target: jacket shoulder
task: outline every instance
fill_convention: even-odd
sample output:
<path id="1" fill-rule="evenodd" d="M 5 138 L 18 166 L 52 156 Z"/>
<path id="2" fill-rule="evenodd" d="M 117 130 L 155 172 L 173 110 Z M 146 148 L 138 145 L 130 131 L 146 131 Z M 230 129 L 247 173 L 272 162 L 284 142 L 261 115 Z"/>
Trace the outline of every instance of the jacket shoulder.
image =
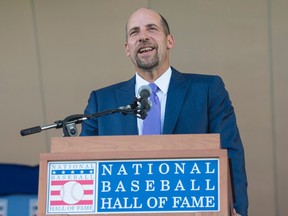
<path id="1" fill-rule="evenodd" d="M 200 82 L 204 83 L 219 82 L 223 82 L 221 77 L 218 75 L 201 74 L 197 73 L 189 73 L 177 71 L 177 70 L 173 68 L 172 70 L 173 72 L 173 76 L 177 79 L 182 79 L 187 81 L 188 80 L 193 82 L 194 83 Z"/>
<path id="2" fill-rule="evenodd" d="M 132 87 L 135 86 L 135 78 L 133 77 L 129 80 L 117 83 L 101 88 L 94 90 L 93 93 L 102 94 L 108 93 L 112 93 L 118 90 L 121 90 L 126 91 Z"/>

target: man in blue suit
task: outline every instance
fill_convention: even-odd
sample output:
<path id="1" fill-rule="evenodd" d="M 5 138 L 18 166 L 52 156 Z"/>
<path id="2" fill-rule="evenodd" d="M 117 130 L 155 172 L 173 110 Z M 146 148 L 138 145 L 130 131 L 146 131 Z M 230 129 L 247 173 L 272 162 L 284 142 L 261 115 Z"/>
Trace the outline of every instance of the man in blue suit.
<path id="1" fill-rule="evenodd" d="M 130 80 L 91 92 L 88 104 L 85 110 L 85 114 L 89 114 L 96 113 L 126 105 L 130 103 L 137 93 L 140 86 L 155 83 L 158 87 L 157 94 L 159 98 L 161 106 L 161 134 L 188 134 L 211 133 L 220 133 L 221 143 L 222 148 L 228 149 L 228 154 L 232 161 L 233 177 L 235 188 L 236 201 L 234 207 L 238 214 L 247 216 L 248 208 L 247 181 L 245 168 L 244 151 L 237 126 L 235 114 L 228 94 L 220 77 L 216 76 L 181 73 L 169 65 L 169 53 L 175 44 L 174 38 L 170 33 L 169 27 L 167 22 L 161 15 L 154 11 L 146 8 L 141 8 L 134 12 L 130 17 L 127 23 L 126 30 L 126 40 L 125 47 L 126 55 L 130 58 L 134 65 L 136 73 Z M 98 118 L 88 120 L 82 123 L 82 129 L 81 136 L 110 135 L 142 135 L 143 121 L 130 115 L 114 114 Z"/>

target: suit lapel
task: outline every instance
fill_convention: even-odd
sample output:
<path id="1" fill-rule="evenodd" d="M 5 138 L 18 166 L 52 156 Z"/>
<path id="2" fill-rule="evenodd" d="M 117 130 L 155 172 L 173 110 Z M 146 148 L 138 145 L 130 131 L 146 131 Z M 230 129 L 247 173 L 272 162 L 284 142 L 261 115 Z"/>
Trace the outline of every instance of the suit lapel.
<path id="1" fill-rule="evenodd" d="M 116 90 L 116 96 L 119 106 L 124 106 L 132 103 L 135 96 L 135 76 L 133 77 L 122 85 L 121 87 Z M 136 135 L 138 134 L 137 123 L 137 118 L 133 116 L 129 115 L 122 115 L 121 118 L 123 127 L 123 131 L 124 135 Z"/>
<path id="2" fill-rule="evenodd" d="M 181 73 L 172 68 L 172 73 L 168 91 L 167 96 L 165 115 L 163 131 L 163 134 L 172 134 L 177 122 L 183 103 L 186 96 L 187 90 L 188 92 L 189 83 Z"/>

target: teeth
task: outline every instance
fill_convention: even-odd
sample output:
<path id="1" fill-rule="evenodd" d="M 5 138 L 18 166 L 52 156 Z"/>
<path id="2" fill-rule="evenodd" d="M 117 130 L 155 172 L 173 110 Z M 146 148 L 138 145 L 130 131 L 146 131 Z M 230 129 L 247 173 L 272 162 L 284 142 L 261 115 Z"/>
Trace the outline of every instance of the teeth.
<path id="1" fill-rule="evenodd" d="M 151 51 L 153 49 L 151 47 L 147 47 L 145 48 L 141 48 L 139 51 L 140 53 L 148 51 Z"/>

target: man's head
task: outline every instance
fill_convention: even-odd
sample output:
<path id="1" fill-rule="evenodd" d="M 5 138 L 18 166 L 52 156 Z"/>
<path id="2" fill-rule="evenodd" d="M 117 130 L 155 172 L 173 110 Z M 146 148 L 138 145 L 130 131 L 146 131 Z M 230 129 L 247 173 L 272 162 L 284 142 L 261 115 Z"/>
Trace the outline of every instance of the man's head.
<path id="1" fill-rule="evenodd" d="M 169 27 L 167 21 L 158 13 L 150 9 L 144 8 L 140 8 L 133 13 L 128 20 L 126 27 L 126 40 L 125 47 L 126 55 L 130 57 L 135 66 L 137 72 L 158 72 L 154 75 L 160 75 L 168 69 L 169 65 L 169 50 L 174 47 L 175 42 L 173 37 L 170 33 Z"/>
<path id="2" fill-rule="evenodd" d="M 159 17 L 160 15 L 161 20 L 161 24 L 163 29 L 166 36 L 170 35 L 170 29 L 169 25 L 167 21 L 162 15 L 158 13 Z M 126 43 L 128 39 L 128 31 L 127 27 L 128 23 L 127 22 L 125 30 L 126 34 Z"/>

